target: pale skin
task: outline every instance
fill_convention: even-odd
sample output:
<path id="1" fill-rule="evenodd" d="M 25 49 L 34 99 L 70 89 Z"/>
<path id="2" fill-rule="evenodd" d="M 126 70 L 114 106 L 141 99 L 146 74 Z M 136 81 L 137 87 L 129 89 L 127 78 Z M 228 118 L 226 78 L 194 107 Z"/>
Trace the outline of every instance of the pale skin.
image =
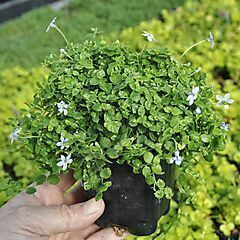
<path id="1" fill-rule="evenodd" d="M 55 185 L 45 184 L 37 187 L 37 192 L 32 195 L 23 192 L 12 199 L 1 208 L 0 209 L 0 226 L 1 240 L 119 240 L 124 239 L 129 235 L 126 231 L 122 237 L 117 237 L 112 228 L 108 228 L 100 229 L 94 222 L 101 216 L 104 211 L 105 206 L 103 200 L 97 201 L 94 199 L 84 202 L 84 197 L 82 188 L 79 186 L 67 193 L 66 192 L 75 182 L 71 174 L 67 174 L 69 175 L 61 176 L 59 185 Z"/>

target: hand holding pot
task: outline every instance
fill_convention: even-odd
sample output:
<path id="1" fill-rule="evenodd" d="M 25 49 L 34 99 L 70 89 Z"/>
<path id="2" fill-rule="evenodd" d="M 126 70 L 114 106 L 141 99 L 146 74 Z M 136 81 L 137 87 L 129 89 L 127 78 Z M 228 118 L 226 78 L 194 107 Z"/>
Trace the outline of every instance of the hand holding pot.
<path id="1" fill-rule="evenodd" d="M 96 202 L 94 198 L 86 202 L 78 203 L 83 200 L 83 191 L 81 187 L 78 187 L 70 192 L 65 194 L 66 190 L 73 185 L 74 181 L 73 177 L 69 173 L 68 175 L 62 176 L 59 184 L 55 185 L 45 184 L 37 187 L 37 192 L 33 195 L 29 195 L 24 192 L 21 193 L 4 205 L 0 210 L 0 224 L 1 240 L 52 240 L 56 239 L 81 240 L 112 240 L 123 239 L 129 234 L 125 233 L 123 237 L 117 237 L 111 228 L 100 229 L 94 222 L 102 215 L 105 206 L 103 200 Z"/>

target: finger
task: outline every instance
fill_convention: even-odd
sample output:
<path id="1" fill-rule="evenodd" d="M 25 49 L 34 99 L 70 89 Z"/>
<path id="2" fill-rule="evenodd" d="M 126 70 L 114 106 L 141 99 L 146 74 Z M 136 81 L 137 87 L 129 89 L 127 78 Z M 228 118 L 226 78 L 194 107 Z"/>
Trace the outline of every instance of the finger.
<path id="1" fill-rule="evenodd" d="M 94 223 L 102 214 L 105 206 L 103 200 L 95 201 L 95 199 L 88 200 L 90 201 L 69 206 L 65 205 L 54 207 L 39 207 L 35 208 L 31 215 L 36 216 L 35 219 L 36 222 L 41 222 L 42 224 L 39 234 L 47 235 L 51 235 L 59 233 L 77 231 L 85 229 Z"/>
<path id="2" fill-rule="evenodd" d="M 63 191 L 65 191 L 74 184 L 75 181 L 72 173 L 68 173 L 68 174 L 60 176 L 60 181 L 58 185 L 52 185 L 46 182 L 43 185 L 35 186 L 37 184 L 32 184 L 29 186 L 34 186 L 37 190 L 35 194 L 31 195 L 27 194 L 26 191 L 23 191 L 12 199 L 6 204 L 10 207 L 15 207 L 27 205 L 37 205 L 54 206 L 61 205 L 65 202 L 64 201 Z"/>
<path id="3" fill-rule="evenodd" d="M 86 238 L 100 229 L 96 224 L 92 224 L 92 225 L 87 228 L 87 229 L 79 231 L 71 232 L 61 233 L 54 235 L 50 236 L 49 240 L 64 239 L 78 240 L 82 240 L 86 239 Z"/>
<path id="4" fill-rule="evenodd" d="M 34 194 L 34 195 L 39 203 L 42 205 L 47 206 L 58 206 L 64 204 L 64 191 L 68 189 L 74 182 L 75 181 L 72 175 L 72 173 L 68 173 L 68 174 L 60 176 L 60 182 L 56 185 L 48 184 L 50 183 L 46 182 L 42 185 L 40 185 L 36 187 L 37 191 Z"/>
<path id="5" fill-rule="evenodd" d="M 121 240 L 125 239 L 129 236 L 130 236 L 129 232 L 125 231 L 121 237 L 117 236 L 113 229 L 114 228 L 107 228 L 103 229 L 95 233 L 88 238 L 86 239 L 89 240 Z"/>
<path id="6" fill-rule="evenodd" d="M 85 240 L 87 238 L 94 233 L 100 230 L 100 227 L 95 224 L 93 224 L 87 228 L 84 230 L 83 230 L 82 234 Z"/>
<path id="7" fill-rule="evenodd" d="M 64 202 L 66 205 L 72 205 L 78 203 L 79 203 L 85 200 L 84 194 L 84 190 L 82 186 L 82 183 L 80 183 L 75 187 L 70 191 L 71 192 L 66 193 Z"/>
<path id="8" fill-rule="evenodd" d="M 55 185 L 52 185 L 48 183 L 44 183 L 43 185 L 40 185 L 36 187 L 37 191 L 34 194 L 34 195 L 36 199 L 41 205 L 46 206 L 59 206 L 63 204 L 64 204 L 64 196 L 63 192 L 60 188 Z"/>
<path id="9" fill-rule="evenodd" d="M 63 191 L 65 191 L 73 185 L 76 181 L 73 176 L 73 173 L 71 172 L 67 173 L 69 174 L 61 175 L 60 177 L 60 181 L 57 186 Z"/>

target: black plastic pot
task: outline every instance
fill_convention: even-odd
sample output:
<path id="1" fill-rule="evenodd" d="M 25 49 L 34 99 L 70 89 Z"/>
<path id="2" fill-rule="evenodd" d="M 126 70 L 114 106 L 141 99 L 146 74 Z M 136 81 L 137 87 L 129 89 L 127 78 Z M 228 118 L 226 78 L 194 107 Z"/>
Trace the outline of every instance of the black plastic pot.
<path id="1" fill-rule="evenodd" d="M 158 200 L 154 195 L 154 193 L 150 186 L 146 184 L 144 177 L 140 174 L 134 174 L 131 167 L 127 165 L 122 165 L 114 164 L 110 166 L 112 173 L 111 180 L 113 185 L 104 194 L 104 199 L 106 206 L 104 214 L 98 219 L 97 224 L 102 227 L 118 225 L 128 228 L 132 234 L 139 236 L 152 234 L 156 229 L 159 218 L 167 213 L 170 207 L 170 200 L 164 199 Z M 162 167 L 165 174 L 160 177 L 165 181 L 167 186 L 173 187 L 174 181 L 174 166 L 164 163 Z M 95 191 L 86 191 L 86 198 L 89 199 L 95 196 Z"/>

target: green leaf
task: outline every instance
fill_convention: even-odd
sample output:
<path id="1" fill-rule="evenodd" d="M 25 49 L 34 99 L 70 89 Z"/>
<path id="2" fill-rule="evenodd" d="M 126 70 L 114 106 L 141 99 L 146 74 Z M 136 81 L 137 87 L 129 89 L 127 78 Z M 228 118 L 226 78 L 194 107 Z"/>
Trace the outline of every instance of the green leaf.
<path id="1" fill-rule="evenodd" d="M 153 160 L 153 164 L 157 165 L 160 164 L 160 156 L 156 155 L 158 156 L 155 156 Z"/>
<path id="2" fill-rule="evenodd" d="M 108 122 L 104 122 L 104 125 L 109 131 L 114 133 L 118 133 L 121 126 L 121 122 L 117 121 L 106 121 Z"/>
<path id="3" fill-rule="evenodd" d="M 155 180 L 153 176 L 149 175 L 145 177 L 146 183 L 149 185 L 155 184 L 154 183 Z"/>
<path id="4" fill-rule="evenodd" d="M 101 147 L 105 148 L 109 148 L 111 146 L 111 142 L 110 139 L 109 139 L 106 137 L 101 137 L 100 142 Z"/>
<path id="5" fill-rule="evenodd" d="M 220 225 L 220 229 L 226 236 L 230 236 L 231 235 L 231 231 L 233 230 L 235 226 L 234 223 L 230 222 L 229 223 L 225 223 Z"/>
<path id="6" fill-rule="evenodd" d="M 150 175 L 151 173 L 151 169 L 147 166 L 145 166 L 142 170 L 142 174 L 146 177 Z"/>
<path id="7" fill-rule="evenodd" d="M 180 119 L 177 117 L 172 117 L 171 121 L 170 122 L 170 126 L 173 127 L 178 126 L 180 122 Z"/>
<path id="8" fill-rule="evenodd" d="M 60 181 L 60 179 L 57 175 L 53 174 L 50 174 L 47 179 L 48 182 L 53 185 L 57 185 Z"/>
<path id="9" fill-rule="evenodd" d="M 102 185 L 101 183 L 101 186 L 97 189 L 102 192 L 108 191 L 107 190 L 111 185 L 112 187 L 112 182 L 110 181 L 106 182 L 105 181 Z"/>
<path id="10" fill-rule="evenodd" d="M 146 152 L 143 156 L 144 161 L 149 164 L 152 162 L 154 156 L 153 155 L 151 152 Z"/>
<path id="11" fill-rule="evenodd" d="M 202 134 L 201 136 L 201 140 L 206 143 L 210 142 L 211 138 L 210 136 L 206 134 Z"/>
<path id="12" fill-rule="evenodd" d="M 142 163 L 139 159 L 134 159 L 132 162 L 133 166 L 137 168 L 141 168 L 143 164 Z"/>
<path id="13" fill-rule="evenodd" d="M 162 179 L 158 179 L 157 181 L 157 185 L 160 189 L 161 188 L 165 187 L 165 183 Z"/>
<path id="14" fill-rule="evenodd" d="M 173 196 L 173 192 L 171 188 L 170 187 L 166 187 L 164 190 L 165 196 L 167 199 L 171 199 Z"/>
<path id="15" fill-rule="evenodd" d="M 213 155 L 211 154 L 207 154 L 209 155 L 204 156 L 204 159 L 207 161 L 212 162 L 213 160 Z"/>
<path id="16" fill-rule="evenodd" d="M 98 201 L 103 198 L 103 193 L 102 192 L 98 192 L 95 197 L 96 201 Z"/>
<path id="17" fill-rule="evenodd" d="M 159 199 L 162 199 L 164 196 L 164 191 L 161 189 L 160 189 L 154 193 L 155 197 Z"/>
<path id="18" fill-rule="evenodd" d="M 29 194 L 33 194 L 37 191 L 36 188 L 32 187 L 28 187 L 26 190 L 26 193 Z"/>
<path id="19" fill-rule="evenodd" d="M 173 142 L 171 141 L 167 141 L 164 145 L 164 146 L 167 150 L 172 151 L 175 147 Z"/>
<path id="20" fill-rule="evenodd" d="M 85 181 L 83 185 L 84 189 L 85 190 L 87 191 L 91 189 L 92 185 L 87 181 L 86 182 Z"/>
<path id="21" fill-rule="evenodd" d="M 78 169 L 74 171 L 73 176 L 75 180 L 81 180 L 83 177 L 83 173 L 82 169 Z"/>
<path id="22" fill-rule="evenodd" d="M 158 165 L 153 165 L 152 168 L 153 173 L 157 174 L 161 174 L 162 172 L 162 168 L 160 164 Z"/>
<path id="23" fill-rule="evenodd" d="M 145 113 L 145 108 L 142 106 L 141 105 L 138 109 L 138 115 L 143 116 Z"/>
<path id="24" fill-rule="evenodd" d="M 109 158 L 114 159 L 118 158 L 119 156 L 118 151 L 113 148 L 109 148 L 106 152 L 109 157 Z"/>
<path id="25" fill-rule="evenodd" d="M 101 178 L 108 179 L 111 175 L 111 169 L 109 168 L 105 168 L 101 170 L 100 175 Z"/>
<path id="26" fill-rule="evenodd" d="M 37 176 L 37 179 L 36 177 L 35 182 L 38 184 L 36 185 L 40 185 L 43 184 L 46 180 L 46 176 L 42 174 L 42 175 Z"/>

